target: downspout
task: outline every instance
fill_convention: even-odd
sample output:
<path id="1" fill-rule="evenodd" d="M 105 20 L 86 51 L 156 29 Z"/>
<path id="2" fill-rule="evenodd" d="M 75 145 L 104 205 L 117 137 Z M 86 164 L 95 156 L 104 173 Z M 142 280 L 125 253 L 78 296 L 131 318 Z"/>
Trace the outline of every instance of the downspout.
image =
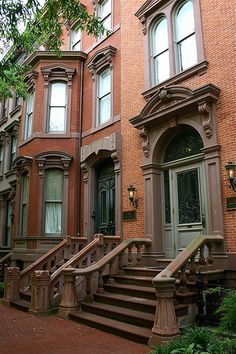
<path id="1" fill-rule="evenodd" d="M 82 59 L 80 62 L 80 91 L 79 102 L 80 106 L 79 111 L 79 152 L 78 173 L 78 211 L 77 218 L 78 216 L 77 227 L 77 233 L 80 237 L 80 224 L 81 206 L 81 198 L 80 194 L 81 190 L 81 171 L 80 162 L 81 156 L 82 136 L 82 123 L 83 103 L 83 91 L 84 71 L 84 62 Z"/>

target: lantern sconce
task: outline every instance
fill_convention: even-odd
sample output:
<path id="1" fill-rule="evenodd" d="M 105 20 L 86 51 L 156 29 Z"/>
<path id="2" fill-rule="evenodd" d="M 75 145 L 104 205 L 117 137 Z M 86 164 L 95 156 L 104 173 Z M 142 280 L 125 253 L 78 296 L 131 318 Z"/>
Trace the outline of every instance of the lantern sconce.
<path id="1" fill-rule="evenodd" d="M 225 167 L 228 173 L 228 180 L 230 183 L 230 187 L 234 190 L 232 191 L 236 192 L 236 174 L 235 176 L 236 167 L 235 163 L 234 163 L 231 161 L 229 161 L 227 165 Z"/>
<path id="2" fill-rule="evenodd" d="M 129 203 L 133 208 L 137 208 L 138 207 L 138 203 L 137 192 L 134 186 L 131 184 L 130 186 L 129 184 L 128 191 L 129 199 Z"/>

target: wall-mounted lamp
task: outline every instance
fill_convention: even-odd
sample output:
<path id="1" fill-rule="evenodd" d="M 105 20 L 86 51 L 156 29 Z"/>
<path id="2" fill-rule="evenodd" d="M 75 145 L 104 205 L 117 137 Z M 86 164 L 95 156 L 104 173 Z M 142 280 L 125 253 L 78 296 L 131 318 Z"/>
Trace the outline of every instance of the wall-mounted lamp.
<path id="1" fill-rule="evenodd" d="M 138 203 L 137 192 L 134 186 L 131 184 L 130 186 L 129 184 L 128 190 L 129 198 L 129 202 L 132 207 L 136 208 L 138 207 Z"/>
<path id="2" fill-rule="evenodd" d="M 231 186 L 234 192 L 236 192 L 236 176 L 235 172 L 236 170 L 236 166 L 231 160 L 225 167 L 228 172 L 228 181 L 230 182 L 230 186 Z"/>

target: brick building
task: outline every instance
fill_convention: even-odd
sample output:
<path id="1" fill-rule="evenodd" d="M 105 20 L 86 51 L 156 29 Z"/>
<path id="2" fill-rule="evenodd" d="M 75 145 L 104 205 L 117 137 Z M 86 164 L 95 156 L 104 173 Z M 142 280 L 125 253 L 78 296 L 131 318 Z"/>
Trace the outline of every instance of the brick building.
<path id="1" fill-rule="evenodd" d="M 226 165 L 228 161 L 235 160 L 236 144 L 233 128 L 235 121 L 235 84 L 233 76 L 234 58 L 232 2 L 222 5 L 219 0 L 194 0 L 190 1 L 156 0 L 111 0 L 99 1 L 83 0 L 88 12 L 96 11 L 112 34 L 95 38 L 74 30 L 74 24 L 64 23 L 64 44 L 60 58 L 44 50 L 38 50 L 24 61 L 33 67 L 26 78 L 30 84 L 29 95 L 25 103 L 18 97 L 2 102 L 0 128 L 0 250 L 11 251 L 13 264 L 23 265 L 33 261 L 65 236 L 86 236 L 90 241 L 96 232 L 120 236 L 124 239 L 131 237 L 149 237 L 153 242 L 147 258 L 163 257 L 172 258 L 196 236 L 200 234 L 222 235 L 226 241 L 217 253 L 219 258 L 224 258 L 227 253 L 232 260 L 236 247 L 234 237 L 236 224 L 235 211 L 229 198 L 235 196 L 233 190 L 228 188 Z M 134 194 L 134 198 L 128 199 L 128 187 Z"/>

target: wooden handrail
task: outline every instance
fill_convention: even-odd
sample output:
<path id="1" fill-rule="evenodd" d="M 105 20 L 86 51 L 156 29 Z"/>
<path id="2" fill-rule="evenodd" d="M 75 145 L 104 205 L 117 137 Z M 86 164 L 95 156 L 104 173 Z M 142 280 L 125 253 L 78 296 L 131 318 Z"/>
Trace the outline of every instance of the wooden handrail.
<path id="1" fill-rule="evenodd" d="M 153 279 L 153 283 L 164 277 L 173 277 L 188 261 L 198 250 L 200 248 L 206 244 L 209 243 L 223 242 L 223 237 L 219 235 L 200 235 L 193 239 L 177 256 L 170 264 Z"/>
<path id="2" fill-rule="evenodd" d="M 133 239 L 128 239 L 124 241 L 114 249 L 103 257 L 103 258 L 94 264 L 84 269 L 74 269 L 73 274 L 77 276 L 87 275 L 91 275 L 90 274 L 98 271 L 102 268 L 103 268 L 109 263 L 116 257 L 123 253 L 125 250 L 135 244 L 149 245 L 151 244 L 151 240 L 147 238 L 131 238 Z"/>

